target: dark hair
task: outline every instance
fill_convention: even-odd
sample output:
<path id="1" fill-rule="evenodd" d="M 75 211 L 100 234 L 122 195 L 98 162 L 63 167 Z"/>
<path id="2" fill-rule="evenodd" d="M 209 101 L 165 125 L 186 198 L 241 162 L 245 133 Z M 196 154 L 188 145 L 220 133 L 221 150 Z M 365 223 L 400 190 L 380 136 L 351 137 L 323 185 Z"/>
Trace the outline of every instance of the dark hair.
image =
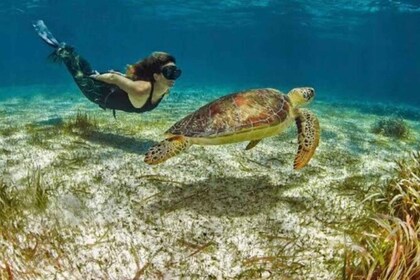
<path id="1" fill-rule="evenodd" d="M 141 80 L 153 82 L 155 81 L 153 75 L 155 73 L 161 73 L 162 66 L 170 62 L 176 63 L 176 59 L 171 55 L 167 53 L 163 52 L 153 52 L 152 54 L 140 61 L 132 65 L 127 66 L 126 76 L 133 80 Z"/>

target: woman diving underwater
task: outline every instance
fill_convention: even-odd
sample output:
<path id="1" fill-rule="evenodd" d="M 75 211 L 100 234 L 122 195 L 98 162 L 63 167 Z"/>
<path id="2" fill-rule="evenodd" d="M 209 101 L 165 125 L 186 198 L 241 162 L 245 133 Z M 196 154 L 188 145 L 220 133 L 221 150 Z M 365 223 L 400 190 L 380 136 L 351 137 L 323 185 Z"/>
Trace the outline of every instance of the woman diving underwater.
<path id="1" fill-rule="evenodd" d="M 48 29 L 42 20 L 38 20 L 33 26 L 41 38 L 49 45 L 55 48 L 54 52 L 49 57 L 55 62 L 63 62 L 72 76 L 74 80 L 84 95 L 91 101 L 104 109 L 112 109 L 115 118 L 115 110 L 136 113 L 141 113 L 152 110 L 157 107 L 165 95 L 174 84 L 175 80 L 181 75 L 181 70 L 175 65 L 176 59 L 170 54 L 163 52 L 154 52 L 144 59 L 128 67 L 126 75 L 113 71 L 106 73 L 100 74 L 92 70 L 91 66 L 86 60 L 76 53 L 73 47 L 57 40 Z"/>

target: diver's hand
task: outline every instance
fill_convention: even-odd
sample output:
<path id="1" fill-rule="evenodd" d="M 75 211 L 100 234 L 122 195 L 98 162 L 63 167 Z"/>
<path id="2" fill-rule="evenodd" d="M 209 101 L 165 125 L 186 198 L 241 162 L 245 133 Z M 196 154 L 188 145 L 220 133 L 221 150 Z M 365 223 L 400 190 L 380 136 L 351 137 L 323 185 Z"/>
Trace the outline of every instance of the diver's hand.
<path id="1" fill-rule="evenodd" d="M 115 83 L 116 77 L 117 74 L 113 73 L 109 73 L 97 74 L 96 73 L 89 76 L 89 77 L 94 79 L 97 80 L 107 83 L 111 84 Z"/>
<path id="2" fill-rule="evenodd" d="M 96 72 L 88 77 L 107 83 L 111 84 L 115 84 L 118 78 L 118 76 L 125 77 L 123 78 L 127 77 L 123 74 L 117 71 L 111 70 L 109 70 L 109 72 L 101 74 L 96 71 L 94 71 Z"/>

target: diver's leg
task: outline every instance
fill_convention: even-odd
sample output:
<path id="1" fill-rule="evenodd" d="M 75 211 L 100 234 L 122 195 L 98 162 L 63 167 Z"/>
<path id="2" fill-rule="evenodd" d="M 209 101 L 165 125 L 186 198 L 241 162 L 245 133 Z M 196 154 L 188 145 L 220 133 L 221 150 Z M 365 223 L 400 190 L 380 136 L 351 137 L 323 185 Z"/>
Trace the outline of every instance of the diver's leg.
<path id="1" fill-rule="evenodd" d="M 33 25 L 39 36 L 49 45 L 56 49 L 54 51 L 49 57 L 53 62 L 63 62 L 72 76 L 78 86 L 84 95 L 91 101 L 104 108 L 103 102 L 108 94 L 115 90 L 115 86 L 104 83 L 90 78 L 89 76 L 94 73 L 88 61 L 82 57 L 75 51 L 73 47 L 69 46 L 62 42 L 59 42 L 52 34 L 42 20 L 39 20 Z"/>

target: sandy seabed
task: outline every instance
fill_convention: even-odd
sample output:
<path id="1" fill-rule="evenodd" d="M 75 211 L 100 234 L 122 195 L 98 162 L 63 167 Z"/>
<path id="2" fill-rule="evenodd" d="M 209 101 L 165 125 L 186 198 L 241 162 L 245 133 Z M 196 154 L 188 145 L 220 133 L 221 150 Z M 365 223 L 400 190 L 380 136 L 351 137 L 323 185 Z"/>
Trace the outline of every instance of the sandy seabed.
<path id="1" fill-rule="evenodd" d="M 32 94 L 7 94 L 11 97 L 0 99 L 0 169 L 1 173 L 0 206 L 6 209 L 0 224 L 0 279 L 334 279 L 339 276 L 345 248 L 352 245 L 352 239 L 343 233 L 350 227 L 352 218 L 363 213 L 362 204 L 363 194 L 370 185 L 387 178 L 397 159 L 419 149 L 420 127 L 417 108 L 398 107 L 380 104 L 362 104 L 315 100 L 309 107 L 319 118 L 322 131 L 320 145 L 309 165 L 300 171 L 293 171 L 292 166 L 297 147 L 296 127 L 292 127 L 286 132 L 276 137 L 265 139 L 252 150 L 245 151 L 246 143 L 218 146 L 192 146 L 188 151 L 157 166 L 149 166 L 143 162 L 144 154 L 150 146 L 163 139 L 163 132 L 181 118 L 211 100 L 229 92 L 222 89 L 194 89 L 176 90 L 154 111 L 141 115 L 118 112 L 115 120 L 110 111 L 104 111 L 87 101 L 75 90 L 49 96 L 47 86 Z M 403 118 L 410 129 L 409 138 L 400 140 L 372 133 L 371 128 L 379 119 L 396 115 Z M 77 120 L 78 116 L 83 116 L 96 125 L 86 130 L 67 125 Z"/>

